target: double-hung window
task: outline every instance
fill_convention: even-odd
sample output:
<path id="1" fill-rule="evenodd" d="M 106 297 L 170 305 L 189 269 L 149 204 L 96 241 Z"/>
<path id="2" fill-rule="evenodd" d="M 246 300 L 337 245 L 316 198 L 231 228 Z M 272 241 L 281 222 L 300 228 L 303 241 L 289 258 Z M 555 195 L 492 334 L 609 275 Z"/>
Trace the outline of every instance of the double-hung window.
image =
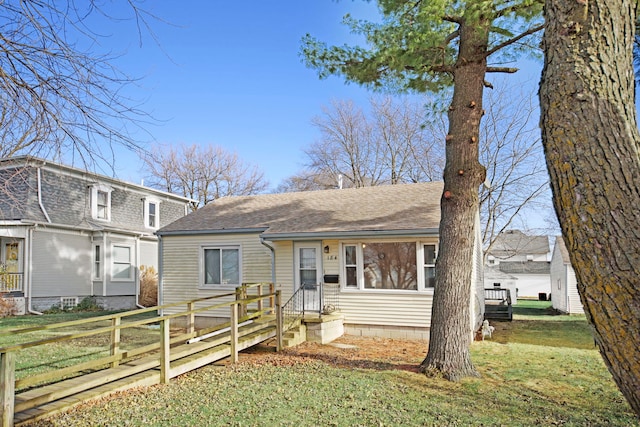
<path id="1" fill-rule="evenodd" d="M 133 280 L 133 272 L 132 258 L 133 250 L 131 246 L 121 245 L 114 245 L 112 247 L 112 280 L 117 281 L 129 281 Z"/>
<path id="2" fill-rule="evenodd" d="M 205 287 L 214 287 L 218 285 L 225 285 L 236 286 L 240 285 L 241 280 L 240 267 L 240 246 L 223 246 L 219 247 L 209 246 L 202 247 L 202 285 Z"/>
<path id="3" fill-rule="evenodd" d="M 160 202 L 158 200 L 149 198 L 145 198 L 144 201 L 143 214 L 144 220 L 144 224 L 146 228 L 154 229 L 158 229 L 159 227 Z"/>
<path id="4" fill-rule="evenodd" d="M 111 198 L 112 188 L 104 185 L 96 184 L 91 187 L 91 208 L 92 218 L 104 221 L 111 221 Z"/>
<path id="5" fill-rule="evenodd" d="M 424 273 L 425 287 L 429 288 L 433 288 L 435 285 L 435 276 L 436 272 L 435 268 L 436 252 L 436 245 L 431 244 L 423 246 L 424 264 Z"/>
<path id="6" fill-rule="evenodd" d="M 435 270 L 436 244 L 424 244 L 414 241 L 365 241 L 354 243 L 342 243 L 342 284 L 345 289 L 372 290 L 415 291 L 433 288 L 435 280 Z"/>

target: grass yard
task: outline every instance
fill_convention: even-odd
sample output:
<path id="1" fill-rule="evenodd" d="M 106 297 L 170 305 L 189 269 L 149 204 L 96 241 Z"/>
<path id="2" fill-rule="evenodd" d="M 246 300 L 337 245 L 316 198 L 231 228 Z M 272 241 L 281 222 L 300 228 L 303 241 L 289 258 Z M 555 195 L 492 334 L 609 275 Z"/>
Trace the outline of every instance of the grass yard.
<path id="1" fill-rule="evenodd" d="M 613 382 L 594 345 L 584 316 L 553 316 L 546 307 L 519 305 L 512 322 L 492 322 L 496 329 L 493 340 L 473 342 L 472 358 L 482 376 L 453 383 L 441 379 L 427 378 L 415 371 L 426 353 L 426 342 L 350 337 L 337 339 L 339 346 L 307 343 L 277 354 L 263 347 L 242 354 L 239 365 L 224 363 L 208 366 L 172 380 L 170 384 L 127 391 L 36 423 L 31 426 L 410 426 L 639 426 L 638 422 Z"/>
<path id="2" fill-rule="evenodd" d="M 106 356 L 109 354 L 110 335 L 107 333 L 92 336 L 20 350 L 16 357 L 16 379 L 72 365 Z M 70 321 L 100 316 L 114 313 L 115 312 L 70 312 L 51 314 L 40 316 L 31 315 L 10 317 L 0 319 L 0 330 L 16 329 Z M 45 330 L 16 335 L 0 335 L 0 347 L 2 347 L 64 335 L 85 330 L 89 330 L 111 325 L 109 321 L 102 321 L 81 326 L 72 326 L 54 330 Z M 126 329 L 122 331 L 121 342 L 122 349 L 127 349 L 133 344 L 150 343 L 159 340 L 159 331 L 143 327 Z M 146 316 L 153 317 L 153 312 L 127 318 L 127 321 L 137 320 Z"/>

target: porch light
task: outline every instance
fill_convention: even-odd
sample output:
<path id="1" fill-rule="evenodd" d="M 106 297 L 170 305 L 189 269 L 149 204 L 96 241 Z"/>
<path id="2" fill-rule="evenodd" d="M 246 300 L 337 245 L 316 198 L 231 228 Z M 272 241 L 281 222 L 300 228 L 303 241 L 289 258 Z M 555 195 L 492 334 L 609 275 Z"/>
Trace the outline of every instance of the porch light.
<path id="1" fill-rule="evenodd" d="M 330 249 L 331 248 L 327 245 L 322 249 L 324 249 L 324 253 L 329 253 Z"/>

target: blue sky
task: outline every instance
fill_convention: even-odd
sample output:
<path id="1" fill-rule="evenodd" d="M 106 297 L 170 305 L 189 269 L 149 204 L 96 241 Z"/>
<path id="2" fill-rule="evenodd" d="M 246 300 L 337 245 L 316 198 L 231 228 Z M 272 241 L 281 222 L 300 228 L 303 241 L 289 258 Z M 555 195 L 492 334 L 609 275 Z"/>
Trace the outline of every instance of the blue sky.
<path id="1" fill-rule="evenodd" d="M 244 162 L 258 165 L 274 188 L 284 179 L 300 170 L 304 161 L 303 149 L 316 141 L 319 135 L 310 122 L 334 99 L 349 99 L 364 107 L 371 93 L 353 84 L 347 86 L 339 76 L 320 81 L 315 71 L 305 67 L 299 55 L 301 39 L 307 32 L 328 43 L 339 44 L 356 41 L 340 21 L 347 12 L 358 18 L 376 18 L 375 2 L 318 0 L 248 1 L 190 0 L 185 2 L 165 1 L 146 2 L 144 7 L 170 23 L 154 22 L 153 28 L 158 37 L 159 46 L 147 35 L 143 35 L 141 47 L 132 21 L 103 30 L 113 35 L 104 40 L 105 47 L 124 54 L 116 64 L 125 72 L 142 79 L 130 96 L 145 101 L 141 107 L 160 120 L 162 124 L 147 127 L 156 142 L 166 144 L 187 144 L 218 145 L 237 153 Z M 114 168 L 118 178 L 134 182 L 141 182 L 141 163 L 135 154 L 120 151 Z"/>

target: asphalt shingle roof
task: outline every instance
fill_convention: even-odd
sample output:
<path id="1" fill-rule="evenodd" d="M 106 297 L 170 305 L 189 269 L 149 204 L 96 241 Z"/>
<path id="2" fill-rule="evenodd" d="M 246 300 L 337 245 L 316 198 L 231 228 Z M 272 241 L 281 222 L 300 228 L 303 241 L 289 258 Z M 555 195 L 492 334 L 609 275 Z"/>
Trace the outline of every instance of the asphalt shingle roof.
<path id="1" fill-rule="evenodd" d="M 182 233 L 236 231 L 255 229 L 261 229 L 265 236 L 279 234 L 396 231 L 438 229 L 440 217 L 440 199 L 444 184 L 440 182 L 424 183 L 392 185 L 345 189 L 298 192 L 220 198 L 208 204 L 202 208 L 160 229 L 157 234 L 178 234 Z"/>
<path id="2" fill-rule="evenodd" d="M 549 241 L 548 236 L 530 236 L 525 234 L 519 230 L 509 230 L 498 235 L 488 254 L 501 258 L 510 257 L 518 255 L 537 254 L 547 254 L 549 251 Z"/>

